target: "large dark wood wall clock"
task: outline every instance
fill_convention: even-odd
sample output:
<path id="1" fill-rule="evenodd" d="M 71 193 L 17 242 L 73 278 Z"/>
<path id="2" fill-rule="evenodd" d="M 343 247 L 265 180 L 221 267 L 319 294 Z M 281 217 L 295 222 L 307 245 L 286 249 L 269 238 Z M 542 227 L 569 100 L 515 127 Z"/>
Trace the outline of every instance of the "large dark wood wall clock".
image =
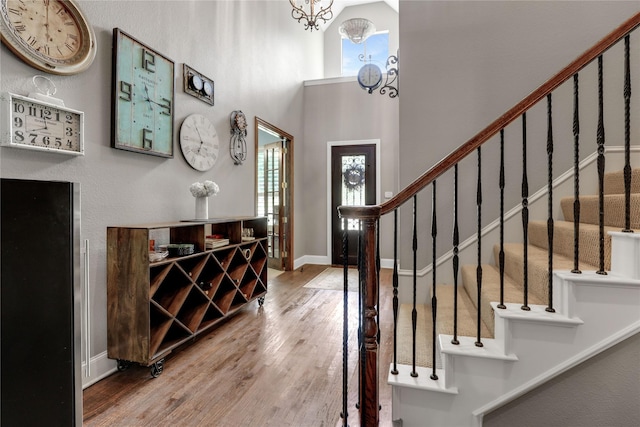
<path id="1" fill-rule="evenodd" d="M 125 150 L 165 157 L 173 157 L 174 81 L 174 62 L 158 52 L 119 29 L 115 28 L 113 32 L 112 114 L 112 147 Z"/>

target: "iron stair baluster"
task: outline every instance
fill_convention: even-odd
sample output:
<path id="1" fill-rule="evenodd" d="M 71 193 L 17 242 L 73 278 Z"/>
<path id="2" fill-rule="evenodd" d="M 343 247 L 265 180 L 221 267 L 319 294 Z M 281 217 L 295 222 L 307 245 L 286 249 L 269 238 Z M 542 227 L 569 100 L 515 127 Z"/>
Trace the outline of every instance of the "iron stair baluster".
<path id="1" fill-rule="evenodd" d="M 499 263 L 500 285 L 500 301 L 496 308 L 506 309 L 506 305 L 504 303 L 504 273 L 505 267 L 504 260 L 505 256 L 504 249 L 504 195 L 505 181 L 504 158 L 504 129 L 500 129 L 500 170 L 499 177 L 500 199 L 500 240 Z"/>
<path id="2" fill-rule="evenodd" d="M 453 313 L 454 321 L 453 336 L 451 343 L 455 345 L 459 345 L 459 341 L 457 337 L 458 323 L 458 283 L 459 261 L 459 254 L 458 256 L 459 248 L 458 209 L 458 165 L 457 162 L 454 166 L 454 213 L 453 236 L 453 268 L 454 290 L 454 306 Z"/>
<path id="3" fill-rule="evenodd" d="M 436 246 L 437 228 L 436 205 L 436 180 L 433 181 L 432 200 L 432 228 L 431 232 L 432 238 L 432 296 L 431 300 L 432 310 L 432 373 L 430 377 L 433 381 L 438 379 L 436 372 L 436 330 L 437 306 L 436 283 Z"/>
<path id="4" fill-rule="evenodd" d="M 417 194 L 413 196 L 413 243 L 412 247 L 413 253 L 413 298 L 412 321 L 412 371 L 410 375 L 413 377 L 418 377 L 418 374 L 416 370 L 416 340 L 417 318 L 416 302 L 417 286 L 417 212 Z"/>
<path id="5" fill-rule="evenodd" d="M 398 209 L 393 210 L 393 274 L 392 278 L 393 282 L 393 369 L 390 370 L 393 375 L 398 375 Z"/>
<path id="6" fill-rule="evenodd" d="M 579 237 L 580 221 L 579 178 L 579 141 L 580 133 L 579 110 L 579 76 L 577 72 L 573 77 L 574 96 L 573 101 L 574 106 L 573 113 L 574 156 L 574 201 L 573 205 L 574 223 L 574 267 L 571 273 L 580 274 L 581 272 L 579 266 Z"/>
<path id="7" fill-rule="evenodd" d="M 347 408 L 348 386 L 348 307 L 348 220 L 347 218 L 343 218 L 343 239 L 342 243 L 343 247 L 343 278 L 344 284 L 343 307 L 343 382 L 342 387 L 343 399 L 341 417 L 343 421 L 342 426 L 348 426 L 348 412 Z"/>
<path id="8" fill-rule="evenodd" d="M 553 256 L 554 234 L 553 205 L 553 155 L 554 147 L 552 117 L 552 94 L 547 94 L 547 117 L 548 121 L 547 138 L 548 175 L 548 216 L 547 223 L 548 245 L 548 306 L 545 310 L 548 312 L 555 312 L 553 305 Z"/>
<path id="9" fill-rule="evenodd" d="M 477 268 L 476 272 L 477 284 L 477 340 L 474 345 L 478 347 L 483 347 L 483 344 L 481 340 L 481 300 L 482 278 L 481 251 L 481 215 L 482 197 L 481 174 L 481 148 L 478 146 L 477 153 L 477 196 L 476 200 L 477 208 Z"/>
<path id="10" fill-rule="evenodd" d="M 528 224 L 529 220 L 528 199 L 529 185 L 528 187 L 527 164 L 527 135 L 526 112 L 522 114 L 522 148 L 523 166 L 522 187 L 521 191 L 522 199 L 522 213 L 523 235 L 523 296 L 524 302 L 520 309 L 528 312 L 531 308 L 528 305 Z"/>
<path id="11" fill-rule="evenodd" d="M 598 180 L 599 188 L 598 192 L 599 198 L 599 268 L 596 273 L 602 275 L 607 275 L 604 266 L 604 243 L 605 239 L 604 228 L 604 183 L 605 161 L 604 153 L 605 149 L 604 109 L 603 82 L 603 58 L 601 54 L 598 58 L 598 104 L 597 147 L 598 154 L 597 158 Z"/>
<path id="12" fill-rule="evenodd" d="M 393 248 L 394 254 L 392 279 L 393 287 L 393 367 L 391 371 L 392 375 L 397 375 L 399 373 L 397 367 L 397 322 L 399 305 L 398 300 L 398 266 L 397 262 L 398 258 L 398 210 L 394 209 L 394 237 Z"/>
<path id="13" fill-rule="evenodd" d="M 625 117 L 625 159 L 624 174 L 625 196 L 625 226 L 622 232 L 634 232 L 631 228 L 630 202 L 631 196 L 631 178 L 632 172 L 630 162 L 630 112 L 631 90 L 630 52 L 630 36 L 628 35 L 624 37 L 625 57 L 625 79 L 624 83 Z"/>

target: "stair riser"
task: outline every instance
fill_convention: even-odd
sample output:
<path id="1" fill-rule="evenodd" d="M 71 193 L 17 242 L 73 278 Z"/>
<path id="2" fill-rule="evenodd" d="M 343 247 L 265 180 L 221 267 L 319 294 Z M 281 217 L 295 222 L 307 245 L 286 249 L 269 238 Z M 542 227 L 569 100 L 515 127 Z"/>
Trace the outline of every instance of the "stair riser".
<path id="1" fill-rule="evenodd" d="M 592 265 L 596 269 L 599 265 L 599 230 L 592 228 L 587 229 L 584 226 L 579 229 L 579 262 Z M 574 231 L 572 227 L 569 229 L 565 227 L 554 227 L 554 242 L 553 240 L 554 253 L 560 254 L 568 258 L 573 259 L 574 255 Z M 533 245 L 548 250 L 548 244 L 547 225 L 543 222 L 532 222 L 529 226 L 529 242 Z M 611 262 L 611 239 L 607 231 L 619 231 L 619 229 L 608 227 L 605 229 L 604 252 L 605 270 L 610 270 Z"/>
<path id="2" fill-rule="evenodd" d="M 604 226 L 623 228 L 625 225 L 625 204 L 624 197 L 619 195 L 611 195 L 605 196 L 604 205 Z M 580 198 L 580 222 L 597 225 L 599 224 L 599 200 L 597 196 L 585 196 Z M 632 194 L 630 202 L 631 226 L 632 229 L 640 229 L 640 194 Z M 574 200 L 571 198 L 564 198 L 560 201 L 564 219 L 569 222 L 573 222 L 574 218 L 573 209 Z"/>
<path id="3" fill-rule="evenodd" d="M 640 233 L 625 233 L 617 232 L 612 234 L 612 273 L 637 280 L 640 280 Z"/>
<path id="4" fill-rule="evenodd" d="M 542 300 L 546 300 L 548 297 L 548 267 L 531 263 L 528 264 L 528 289 L 530 294 L 532 293 Z M 517 253 L 510 251 L 505 251 L 505 273 L 514 281 L 523 285 L 524 267 L 522 252 Z M 497 260 L 498 256 L 499 247 L 494 248 L 494 254 Z"/>
<path id="5" fill-rule="evenodd" d="M 624 194 L 625 190 L 624 179 L 624 175 L 623 171 L 614 172 L 606 173 L 604 179 L 604 190 L 605 194 Z M 631 193 L 640 193 L 640 169 L 633 169 L 631 179 Z"/>

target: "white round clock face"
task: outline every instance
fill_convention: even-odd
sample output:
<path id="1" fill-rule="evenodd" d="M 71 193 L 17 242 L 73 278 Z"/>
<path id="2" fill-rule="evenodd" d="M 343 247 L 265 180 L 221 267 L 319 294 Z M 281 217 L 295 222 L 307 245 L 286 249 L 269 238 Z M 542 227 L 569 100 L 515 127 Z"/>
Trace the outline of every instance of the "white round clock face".
<path id="1" fill-rule="evenodd" d="M 203 84 L 203 90 L 206 95 L 210 97 L 213 92 L 213 86 L 210 82 L 206 81 Z"/>
<path id="2" fill-rule="evenodd" d="M 217 161 L 219 149 L 219 139 L 215 128 L 209 119 L 199 114 L 191 114 L 183 122 L 180 131 L 180 144 L 181 150 L 188 164 L 195 169 L 201 171 L 206 171 L 212 168 Z"/>
<path id="3" fill-rule="evenodd" d="M 203 85 L 203 81 L 200 77 L 196 75 L 192 75 L 191 78 L 191 83 L 193 88 L 199 91 L 200 90 L 202 89 Z"/>
<path id="4" fill-rule="evenodd" d="M 377 88 L 380 84 L 382 79 L 382 72 L 380 68 L 374 64 L 370 63 L 365 65 L 359 70 L 358 77 L 358 81 L 361 87 L 368 89 L 373 89 Z"/>

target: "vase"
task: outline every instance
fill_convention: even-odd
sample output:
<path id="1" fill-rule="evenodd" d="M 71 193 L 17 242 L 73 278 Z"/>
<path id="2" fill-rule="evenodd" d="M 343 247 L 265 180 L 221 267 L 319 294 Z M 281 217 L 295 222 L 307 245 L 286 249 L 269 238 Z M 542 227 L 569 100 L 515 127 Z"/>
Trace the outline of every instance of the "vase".
<path id="1" fill-rule="evenodd" d="M 208 197 L 196 197 L 195 200 L 196 204 L 195 205 L 195 219 L 200 220 L 206 220 L 209 218 L 208 209 Z"/>

